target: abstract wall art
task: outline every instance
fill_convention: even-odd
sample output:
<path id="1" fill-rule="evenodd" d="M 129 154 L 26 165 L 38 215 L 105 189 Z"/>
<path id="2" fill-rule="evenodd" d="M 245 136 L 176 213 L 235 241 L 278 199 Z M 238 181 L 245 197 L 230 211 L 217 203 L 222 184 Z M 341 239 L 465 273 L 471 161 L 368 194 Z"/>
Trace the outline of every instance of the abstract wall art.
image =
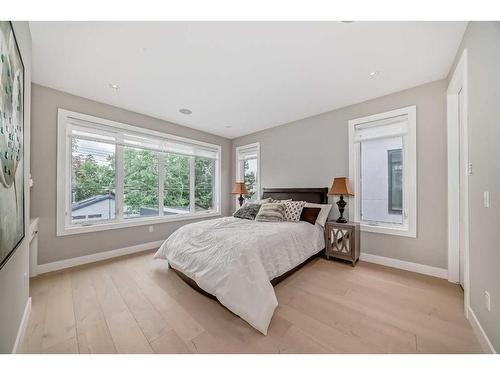
<path id="1" fill-rule="evenodd" d="M 21 242 L 25 235 L 24 200 L 24 92 L 24 67 L 11 22 L 5 21 L 0 21 L 0 74 L 1 78 L 0 91 L 0 269 L 4 266 Z"/>

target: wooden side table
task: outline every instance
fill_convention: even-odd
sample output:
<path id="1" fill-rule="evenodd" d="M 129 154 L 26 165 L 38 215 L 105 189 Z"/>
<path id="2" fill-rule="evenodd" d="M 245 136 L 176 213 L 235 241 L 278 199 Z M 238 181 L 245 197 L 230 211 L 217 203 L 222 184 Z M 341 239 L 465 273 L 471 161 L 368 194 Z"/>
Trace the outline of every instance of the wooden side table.
<path id="1" fill-rule="evenodd" d="M 325 226 L 325 253 L 327 260 L 331 257 L 351 261 L 353 268 L 360 255 L 360 230 L 359 223 L 338 223 L 335 221 L 328 221 Z"/>

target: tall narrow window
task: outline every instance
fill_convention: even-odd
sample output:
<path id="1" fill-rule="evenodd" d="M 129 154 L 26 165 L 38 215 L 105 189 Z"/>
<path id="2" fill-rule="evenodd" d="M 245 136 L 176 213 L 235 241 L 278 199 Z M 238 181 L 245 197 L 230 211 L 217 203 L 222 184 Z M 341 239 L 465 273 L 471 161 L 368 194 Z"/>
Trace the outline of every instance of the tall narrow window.
<path id="1" fill-rule="evenodd" d="M 213 195 L 215 180 L 215 160 L 207 158 L 196 157 L 194 163 L 195 161 L 195 211 L 199 212 L 212 210 L 214 206 L 214 193 Z"/>
<path id="2" fill-rule="evenodd" d="M 134 218 L 159 216 L 159 185 L 158 162 L 158 153 L 148 150 L 130 147 L 124 147 L 124 157 L 123 161 L 124 169 L 123 184 L 124 202 L 123 216 L 126 218 Z"/>
<path id="3" fill-rule="evenodd" d="M 259 199 L 260 193 L 260 173 L 259 169 L 260 165 L 260 147 L 259 143 L 236 147 L 236 178 L 238 182 L 245 182 L 249 194 L 245 198 L 250 201 Z"/>
<path id="4" fill-rule="evenodd" d="M 220 167 L 221 147 L 206 143 L 60 109 L 58 113 L 58 149 L 57 172 L 58 176 L 57 205 L 57 235 L 63 235 L 159 223 L 174 220 L 220 215 Z"/>
<path id="5" fill-rule="evenodd" d="M 349 121 L 350 157 L 350 172 L 355 195 L 349 211 L 353 220 L 360 222 L 362 230 L 382 233 L 416 237 L 416 108 L 414 106 Z"/>
<path id="6" fill-rule="evenodd" d="M 190 158 L 187 156 L 169 153 L 165 155 L 164 172 L 164 215 L 169 216 L 190 213 Z"/>
<path id="7" fill-rule="evenodd" d="M 115 219 L 115 146 L 104 142 L 86 140 L 81 138 L 76 133 L 71 139 L 71 208 L 70 220 L 72 224 L 83 224 L 95 221 L 106 221 Z"/>

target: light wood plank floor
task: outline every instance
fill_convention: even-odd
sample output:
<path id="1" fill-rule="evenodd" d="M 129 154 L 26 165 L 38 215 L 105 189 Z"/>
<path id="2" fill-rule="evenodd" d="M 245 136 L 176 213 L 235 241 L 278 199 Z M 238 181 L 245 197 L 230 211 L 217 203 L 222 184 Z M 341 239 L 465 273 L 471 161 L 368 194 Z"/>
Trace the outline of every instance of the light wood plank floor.
<path id="1" fill-rule="evenodd" d="M 141 254 L 88 265 L 35 278 L 31 281 L 32 313 L 21 351 L 27 353 L 480 353 L 481 349 L 462 311 L 463 293 L 459 287 L 440 279 L 362 262 L 353 268 L 348 264 L 318 258 L 275 287 L 279 304 L 271 323 L 268 335 L 264 336 L 215 301 L 203 296 L 188 286 L 160 260 L 153 260 L 151 251 Z"/>

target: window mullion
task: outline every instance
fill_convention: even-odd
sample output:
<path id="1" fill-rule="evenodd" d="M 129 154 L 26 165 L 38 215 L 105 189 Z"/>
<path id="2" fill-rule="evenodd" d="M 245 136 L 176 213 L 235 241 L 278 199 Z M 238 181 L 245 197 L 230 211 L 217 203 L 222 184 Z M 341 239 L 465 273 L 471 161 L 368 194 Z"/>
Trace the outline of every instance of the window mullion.
<path id="1" fill-rule="evenodd" d="M 120 145 L 116 145 L 116 155 L 115 160 L 116 164 L 115 169 L 116 188 L 115 199 L 115 211 L 117 221 L 123 221 L 124 192 L 124 148 Z"/>
<path id="2" fill-rule="evenodd" d="M 189 184 L 190 188 L 190 195 L 189 193 L 190 199 L 190 213 L 193 214 L 195 213 L 195 160 L 194 156 L 189 158 L 190 176 Z"/>
<path id="3" fill-rule="evenodd" d="M 165 169 L 165 154 L 163 153 L 157 153 L 158 161 L 158 174 L 159 182 L 158 186 L 159 192 L 158 190 L 159 202 L 159 215 L 160 217 L 164 216 L 164 199 L 165 195 L 164 191 Z"/>

